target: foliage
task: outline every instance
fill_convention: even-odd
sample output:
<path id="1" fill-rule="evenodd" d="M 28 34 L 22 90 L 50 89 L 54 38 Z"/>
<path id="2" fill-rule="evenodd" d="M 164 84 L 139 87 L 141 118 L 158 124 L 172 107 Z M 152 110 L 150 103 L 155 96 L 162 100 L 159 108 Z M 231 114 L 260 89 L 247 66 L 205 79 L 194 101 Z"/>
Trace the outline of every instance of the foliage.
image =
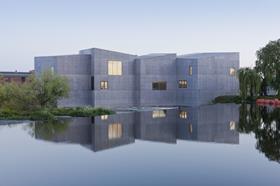
<path id="1" fill-rule="evenodd" d="M 0 83 L 0 109 L 4 109 L 11 110 L 18 112 L 28 112 L 50 107 L 55 107 L 58 100 L 67 96 L 69 91 L 69 87 L 66 79 L 57 75 L 53 74 L 49 71 L 45 71 L 40 77 L 36 77 L 33 75 L 30 76 L 26 82 L 21 84 L 12 82 L 13 83 L 3 83 L 5 82 Z"/>
<path id="2" fill-rule="evenodd" d="M 55 74 L 50 71 L 46 71 L 39 77 L 41 78 L 36 78 L 35 76 L 31 76 L 29 81 L 30 89 L 34 91 L 33 92 L 37 100 L 36 100 L 40 106 L 41 107 L 45 107 L 50 108 L 55 107 L 57 106 L 57 102 L 60 98 L 67 97 L 68 95 L 69 90 L 69 86 L 66 78 L 60 76 Z"/>
<path id="3" fill-rule="evenodd" d="M 232 96 L 230 95 L 226 95 L 228 96 L 219 96 L 214 99 L 213 103 L 238 103 L 236 104 L 241 103 L 241 99 L 240 96 L 236 96 L 232 95 Z"/>
<path id="4" fill-rule="evenodd" d="M 77 107 L 75 108 L 55 108 L 51 110 L 51 113 L 57 116 L 69 116 L 84 117 L 88 117 L 100 115 L 108 115 L 113 113 L 114 112 L 104 109 L 100 108 L 86 107 Z"/>
<path id="5" fill-rule="evenodd" d="M 272 87 L 276 90 L 278 91 L 278 96 L 280 96 L 280 39 L 275 41 L 270 41 L 266 46 L 257 51 L 257 55 L 256 68 L 257 71 L 261 76 L 263 80 L 262 85 L 262 89 L 263 95 L 267 95 L 266 90 L 267 86 L 271 86 Z"/>
<path id="6" fill-rule="evenodd" d="M 257 97 L 260 91 L 261 85 L 262 80 L 260 75 L 259 75 L 255 69 L 245 68 L 243 68 L 238 71 L 239 84 L 240 88 L 240 95 L 242 100 L 246 100 L 248 97 L 249 96 L 252 98 Z"/>
<path id="7" fill-rule="evenodd" d="M 68 116 L 85 117 L 89 117 L 99 115 L 112 114 L 112 112 L 108 110 L 100 108 L 87 107 L 67 108 L 57 108 L 57 103 L 59 99 L 67 97 L 69 90 L 69 86 L 66 78 L 54 74 L 50 71 L 44 71 L 40 77 L 36 77 L 33 75 L 30 76 L 26 82 L 22 84 L 16 83 L 6 83 L 0 80 L 0 119 L 11 119 L 15 120 L 19 119 L 38 120 L 53 120 L 57 116 Z"/>

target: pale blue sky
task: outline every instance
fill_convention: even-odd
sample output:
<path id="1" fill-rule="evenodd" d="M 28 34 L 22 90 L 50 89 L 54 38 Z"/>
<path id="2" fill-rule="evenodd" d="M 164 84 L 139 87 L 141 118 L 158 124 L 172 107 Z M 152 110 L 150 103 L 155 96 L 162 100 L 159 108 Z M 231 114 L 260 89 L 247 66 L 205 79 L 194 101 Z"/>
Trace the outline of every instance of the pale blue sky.
<path id="1" fill-rule="evenodd" d="M 49 55 L 75 54 L 81 49 L 96 47 L 141 55 L 156 52 L 174 52 L 181 54 L 199 52 L 232 51 L 239 51 L 241 56 L 241 66 L 253 66 L 255 59 L 255 51 L 266 44 L 270 40 L 280 39 L 280 0 L 274 0 L 193 0 L 102 0 L 98 1 L 90 0 L 9 0 L 0 0 L 0 47 L 1 51 L 0 60 L 0 70 L 18 70 L 25 71 L 33 69 L 34 56 Z"/>

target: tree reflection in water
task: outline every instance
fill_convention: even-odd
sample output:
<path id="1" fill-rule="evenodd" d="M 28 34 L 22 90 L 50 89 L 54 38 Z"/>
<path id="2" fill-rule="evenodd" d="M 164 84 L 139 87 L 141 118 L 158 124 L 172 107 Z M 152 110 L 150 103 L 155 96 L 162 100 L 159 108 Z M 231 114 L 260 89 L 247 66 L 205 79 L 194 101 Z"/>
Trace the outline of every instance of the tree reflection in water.
<path id="1" fill-rule="evenodd" d="M 276 161 L 280 164 L 280 108 L 262 107 L 255 105 L 240 105 L 239 131 L 245 133 L 249 133 L 253 132 L 257 141 L 256 143 L 256 147 L 259 151 L 264 153 L 267 158 L 271 160 Z"/>
<path id="2" fill-rule="evenodd" d="M 30 125 L 31 130 L 29 132 L 30 135 L 34 137 L 39 136 L 43 139 L 47 139 L 46 140 L 50 139 L 56 134 L 58 134 L 63 132 L 66 130 L 67 130 L 69 123 L 71 120 L 67 119 L 61 119 L 57 120 L 53 120 L 41 121 L 37 121 Z"/>

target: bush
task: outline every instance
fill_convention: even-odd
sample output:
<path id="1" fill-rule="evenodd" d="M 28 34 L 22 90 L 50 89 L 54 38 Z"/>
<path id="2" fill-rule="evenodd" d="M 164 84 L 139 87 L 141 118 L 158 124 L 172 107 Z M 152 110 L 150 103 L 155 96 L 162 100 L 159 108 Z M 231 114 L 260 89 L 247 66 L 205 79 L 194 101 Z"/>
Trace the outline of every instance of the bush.
<path id="1" fill-rule="evenodd" d="M 214 99 L 213 103 L 234 103 L 238 104 L 242 102 L 241 99 L 241 97 L 240 96 L 236 96 L 232 95 L 234 96 L 219 96 Z"/>
<path id="2" fill-rule="evenodd" d="M 78 107 L 74 108 L 55 108 L 51 110 L 51 113 L 57 116 L 65 116 L 82 117 L 88 117 L 100 115 L 108 115 L 113 113 L 112 111 L 100 108 L 88 107 Z"/>

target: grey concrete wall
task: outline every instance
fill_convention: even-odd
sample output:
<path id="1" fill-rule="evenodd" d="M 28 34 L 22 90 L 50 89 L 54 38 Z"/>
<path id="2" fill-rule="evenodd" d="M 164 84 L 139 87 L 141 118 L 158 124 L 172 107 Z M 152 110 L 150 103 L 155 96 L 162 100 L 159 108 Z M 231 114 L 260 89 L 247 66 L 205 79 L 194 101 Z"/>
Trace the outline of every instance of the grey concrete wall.
<path id="1" fill-rule="evenodd" d="M 181 100 L 180 93 L 176 102 L 181 103 L 186 106 L 197 106 L 211 103 L 211 102 L 215 97 L 225 95 L 238 95 L 239 91 L 239 84 L 237 76 L 231 76 L 229 72 L 231 67 L 235 68 L 237 72 L 239 68 L 239 53 L 204 53 L 200 54 L 197 54 L 181 56 L 179 58 L 177 61 L 177 65 L 181 65 L 182 60 L 193 59 L 197 59 L 197 65 L 195 65 L 196 68 L 193 75 L 194 80 L 192 80 L 195 84 L 194 89 L 190 89 L 190 93 L 187 93 L 189 98 L 188 100 Z M 187 63 L 186 61 L 182 63 Z"/>
<path id="2" fill-rule="evenodd" d="M 176 74 L 177 72 L 176 81 L 177 89 L 176 93 L 177 99 L 177 105 L 180 106 L 196 106 L 199 100 L 198 93 L 197 95 L 198 83 L 198 66 L 197 59 L 193 59 L 177 58 L 176 61 Z M 179 88 L 178 80 L 187 80 L 187 88 Z M 189 69 L 190 65 L 192 67 L 193 71 L 192 75 L 189 75 Z"/>
<path id="3" fill-rule="evenodd" d="M 59 106 L 83 106 L 90 105 L 91 101 L 91 90 L 90 75 L 91 55 L 67 55 L 65 56 L 38 57 L 35 58 L 35 71 L 36 75 L 40 75 L 44 71 L 48 69 L 53 69 L 54 72 L 67 78 L 69 82 L 70 88 L 69 97 L 65 99 L 59 100 Z"/>
<path id="4" fill-rule="evenodd" d="M 176 67 L 175 62 L 176 58 L 176 54 L 164 54 L 166 55 L 154 56 L 147 56 L 139 58 L 136 61 L 137 88 L 138 94 L 138 106 L 172 106 L 176 105 L 176 90 L 177 86 L 176 79 Z M 158 81 L 167 81 L 167 90 L 152 90 L 152 83 Z"/>
<path id="5" fill-rule="evenodd" d="M 123 53 L 110 51 L 99 49 L 89 49 L 80 51 L 81 54 L 90 53 L 92 57 L 91 75 L 94 76 L 95 89 L 92 93 L 92 104 L 96 107 L 114 108 L 119 107 L 131 107 L 136 105 L 137 95 L 136 91 L 135 78 L 135 63 L 134 61 L 137 56 Z M 108 75 L 108 61 L 111 60 L 122 61 L 122 76 L 116 76 Z M 108 90 L 100 90 L 100 80 L 108 81 Z"/>
<path id="6" fill-rule="evenodd" d="M 198 65 L 199 72 L 198 73 L 198 80 L 199 100 L 198 105 L 207 104 L 217 96 L 226 95 L 238 95 L 239 87 L 239 82 L 237 76 L 230 76 L 230 68 L 232 67 L 236 69 L 236 72 L 239 68 L 239 53 L 218 53 L 212 56 L 204 56 L 199 58 Z"/>

